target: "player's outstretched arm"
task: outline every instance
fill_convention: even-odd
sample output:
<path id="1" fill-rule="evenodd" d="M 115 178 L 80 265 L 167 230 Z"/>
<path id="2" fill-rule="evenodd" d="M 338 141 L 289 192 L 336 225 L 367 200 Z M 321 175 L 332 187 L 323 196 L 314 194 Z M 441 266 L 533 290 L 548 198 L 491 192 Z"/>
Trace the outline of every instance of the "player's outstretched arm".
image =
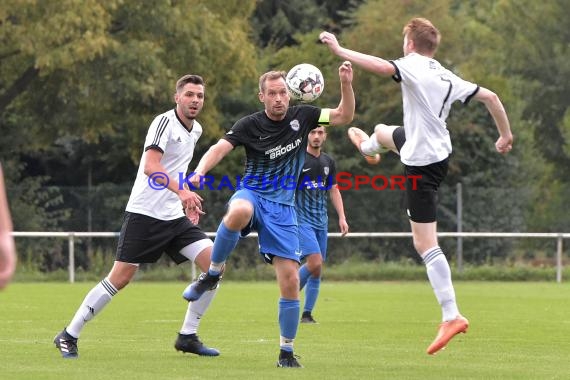
<path id="1" fill-rule="evenodd" d="M 325 31 L 320 34 L 319 38 L 322 43 L 326 44 L 331 52 L 343 59 L 349 61 L 367 71 L 385 76 L 393 76 L 396 72 L 395 67 L 388 61 L 379 57 L 374 56 L 362 53 L 342 47 L 334 34 Z"/>
<path id="2" fill-rule="evenodd" d="M 353 72 L 351 63 L 348 61 L 344 61 L 339 68 L 339 75 L 341 86 L 341 98 L 338 107 L 330 110 L 329 119 L 329 125 L 333 126 L 336 125 L 346 125 L 353 121 L 355 110 L 355 97 L 352 85 L 353 77 Z"/>
<path id="3" fill-rule="evenodd" d="M 483 103 L 486 107 L 493 118 L 500 136 L 496 142 L 495 145 L 497 152 L 504 154 L 509 152 L 512 148 L 513 140 L 513 136 L 510 128 L 510 124 L 506 112 L 500 99 L 495 93 L 483 87 L 480 87 L 478 92 L 475 94 L 474 99 Z"/>
<path id="4" fill-rule="evenodd" d="M 203 200 L 198 194 L 191 191 L 178 182 L 177 178 L 172 178 L 161 163 L 161 160 L 163 153 L 155 149 L 148 149 L 144 154 L 144 173 L 153 181 L 162 185 L 169 190 L 177 194 L 180 199 L 182 205 L 185 209 L 198 210 L 202 209 L 201 203 Z M 168 179 L 164 177 L 168 175 Z"/>

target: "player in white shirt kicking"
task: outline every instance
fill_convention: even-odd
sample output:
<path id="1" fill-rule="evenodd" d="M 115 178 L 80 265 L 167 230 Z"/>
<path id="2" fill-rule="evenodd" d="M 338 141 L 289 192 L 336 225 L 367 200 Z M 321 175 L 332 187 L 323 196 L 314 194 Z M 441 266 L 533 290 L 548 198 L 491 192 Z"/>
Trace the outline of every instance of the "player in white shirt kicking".
<path id="1" fill-rule="evenodd" d="M 507 153 L 512 149 L 513 139 L 507 115 L 498 96 L 490 90 L 464 80 L 443 67 L 433 58 L 440 41 L 440 34 L 430 21 L 423 18 L 413 18 L 404 27 L 403 58 L 392 61 L 350 50 L 340 46 L 335 36 L 327 32 L 321 32 L 320 39 L 334 54 L 368 71 L 392 78 L 402 86 L 404 126 L 377 125 L 371 138 L 362 130 L 353 127 L 348 130 L 349 137 L 370 164 L 380 162 L 379 154 L 389 149 L 399 154 L 407 175 L 421 175 L 416 191 L 409 182 L 406 187 L 407 212 L 410 219 L 414 246 L 425 263 L 429 280 L 442 310 L 442 320 L 436 338 L 427 349 L 427 354 L 436 354 L 457 334 L 467 332 L 469 321 L 459 313 L 449 265 L 446 258 L 438 244 L 436 215 L 437 191 L 448 170 L 448 158 L 452 150 L 450 138 L 445 122 L 452 103 L 459 100 L 466 104 L 472 99 L 483 102 L 493 118 L 500 136 L 494 145 L 498 153 Z"/>
<path id="2" fill-rule="evenodd" d="M 157 116 L 151 124 L 146 137 L 143 153 L 134 185 L 126 209 L 118 244 L 115 263 L 109 274 L 88 293 L 67 327 L 53 339 L 63 358 L 78 358 L 77 341 L 84 326 L 108 304 L 116 294 L 132 280 L 140 264 L 155 262 L 165 253 L 178 264 L 188 260 L 192 261 L 203 271 L 208 271 L 213 243 L 197 225 L 201 213 L 201 197 L 181 185 L 177 179 L 185 175 L 193 155 L 196 143 L 202 133 L 202 127 L 196 119 L 204 104 L 205 84 L 199 75 L 186 75 L 177 80 L 174 98 L 177 107 Z M 196 334 L 202 316 L 210 304 L 217 290 L 216 286 L 206 292 L 199 300 L 189 303 L 184 321 L 174 345 L 176 350 L 204 356 L 218 356 L 220 351 L 204 346 Z"/>

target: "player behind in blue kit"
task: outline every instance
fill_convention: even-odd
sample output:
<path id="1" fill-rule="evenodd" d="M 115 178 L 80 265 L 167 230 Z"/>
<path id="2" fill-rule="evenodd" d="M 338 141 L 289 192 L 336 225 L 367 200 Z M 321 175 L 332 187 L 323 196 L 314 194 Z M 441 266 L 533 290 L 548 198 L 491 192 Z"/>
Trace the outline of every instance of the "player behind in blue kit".
<path id="1" fill-rule="evenodd" d="M 327 256 L 328 222 L 328 200 L 329 196 L 338 216 L 338 225 L 343 236 L 347 234 L 349 229 L 345 216 L 342 197 L 336 181 L 336 165 L 332 157 L 322 151 L 322 146 L 326 140 L 327 134 L 325 127 L 317 127 L 310 132 L 304 164 L 297 188 L 296 201 L 296 207 L 300 240 L 301 257 L 306 262 L 299 268 L 300 289 L 305 288 L 305 301 L 301 319 L 301 323 L 317 323 L 312 314 L 319 294 L 323 264 Z"/>

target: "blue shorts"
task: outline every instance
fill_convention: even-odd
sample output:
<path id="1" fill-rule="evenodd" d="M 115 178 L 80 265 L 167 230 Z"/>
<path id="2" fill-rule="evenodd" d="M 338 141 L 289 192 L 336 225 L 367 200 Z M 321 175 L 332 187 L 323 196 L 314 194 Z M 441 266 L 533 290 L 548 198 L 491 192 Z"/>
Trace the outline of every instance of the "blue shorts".
<path id="1" fill-rule="evenodd" d="M 248 200 L 253 205 L 254 213 L 249 225 L 240 232 L 243 238 L 253 230 L 258 231 L 259 248 L 259 252 L 263 257 L 266 262 L 271 263 L 274 256 L 285 258 L 300 262 L 300 255 L 297 222 L 296 212 L 294 206 L 277 203 L 263 198 L 254 192 L 248 189 L 242 189 L 235 192 L 228 202 L 230 203 L 235 199 L 241 199 Z"/>
<path id="2" fill-rule="evenodd" d="M 324 229 L 319 229 L 315 228 L 308 224 L 301 224 L 298 226 L 300 243 L 301 257 L 302 259 L 307 257 L 308 255 L 320 253 L 324 262 L 326 260 L 328 231 Z"/>

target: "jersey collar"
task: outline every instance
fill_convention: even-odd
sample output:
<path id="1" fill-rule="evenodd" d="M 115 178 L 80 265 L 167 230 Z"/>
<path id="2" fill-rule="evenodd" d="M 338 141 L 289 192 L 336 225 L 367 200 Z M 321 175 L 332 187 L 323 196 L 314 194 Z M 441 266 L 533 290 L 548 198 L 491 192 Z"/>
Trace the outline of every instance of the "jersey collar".
<path id="1" fill-rule="evenodd" d="M 174 111 L 174 112 L 177 119 L 184 128 L 189 132 L 191 132 L 193 128 L 193 125 L 189 127 L 187 126 L 179 116 L 175 108 Z"/>

